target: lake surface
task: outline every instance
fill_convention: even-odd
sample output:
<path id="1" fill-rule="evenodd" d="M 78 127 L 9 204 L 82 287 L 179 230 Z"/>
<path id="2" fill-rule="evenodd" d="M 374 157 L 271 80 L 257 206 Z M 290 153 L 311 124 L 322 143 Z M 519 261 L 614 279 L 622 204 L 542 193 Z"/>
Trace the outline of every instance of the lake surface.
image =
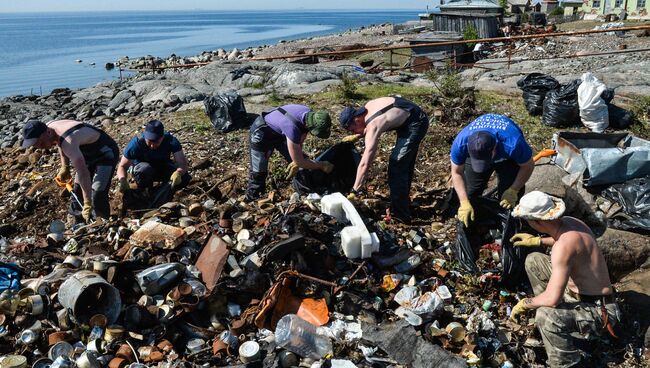
<path id="1" fill-rule="evenodd" d="M 107 71 L 103 66 L 108 62 L 114 62 L 122 56 L 137 57 L 148 55 L 167 57 L 173 53 L 180 56 L 190 56 L 199 54 L 203 51 L 221 48 L 245 47 L 276 43 L 280 40 L 287 40 L 339 32 L 369 24 L 396 23 L 417 19 L 417 10 L 389 10 L 383 11 L 198 11 L 176 12 L 117 12 L 0 14 L 0 96 L 37 94 L 46 94 L 54 88 L 63 87 L 77 88 L 90 86 L 102 81 L 119 78 L 119 70 Z"/>

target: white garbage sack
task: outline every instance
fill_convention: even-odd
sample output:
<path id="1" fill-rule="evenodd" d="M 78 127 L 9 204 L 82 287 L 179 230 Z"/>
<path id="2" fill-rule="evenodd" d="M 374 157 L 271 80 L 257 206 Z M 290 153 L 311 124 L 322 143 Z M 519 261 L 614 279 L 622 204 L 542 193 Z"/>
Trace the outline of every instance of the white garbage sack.
<path id="1" fill-rule="evenodd" d="M 601 94 L 606 90 L 605 84 L 597 79 L 592 73 L 588 72 L 581 75 L 582 82 L 578 88 L 578 102 L 580 111 L 580 115 L 582 123 L 593 132 L 602 133 L 608 127 L 609 123 L 608 107 L 604 100 L 601 98 Z"/>

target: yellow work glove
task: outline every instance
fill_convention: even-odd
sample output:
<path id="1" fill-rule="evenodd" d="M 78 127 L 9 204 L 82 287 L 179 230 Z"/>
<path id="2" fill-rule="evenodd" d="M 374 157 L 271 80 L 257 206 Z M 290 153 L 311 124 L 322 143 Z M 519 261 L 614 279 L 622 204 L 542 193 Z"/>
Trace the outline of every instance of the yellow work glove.
<path id="1" fill-rule="evenodd" d="M 469 223 L 470 221 L 474 221 L 474 210 L 469 200 L 465 200 L 461 201 L 460 206 L 457 213 L 457 218 L 466 226 L 464 227 L 469 227 Z"/>
<path id="2" fill-rule="evenodd" d="M 347 196 L 348 201 L 349 200 L 353 200 L 357 198 L 357 196 L 355 192 L 354 191 L 350 192 Z"/>
<path id="3" fill-rule="evenodd" d="M 182 181 L 182 174 L 177 170 L 171 175 L 170 180 L 173 189 L 181 185 Z"/>
<path id="4" fill-rule="evenodd" d="M 67 165 L 63 165 L 59 170 L 55 178 L 64 183 L 65 183 L 72 179 L 69 167 Z"/>
<path id="5" fill-rule="evenodd" d="M 125 193 L 130 188 L 126 177 L 121 177 L 123 178 L 119 178 L 118 183 L 118 189 L 121 193 Z"/>
<path id="6" fill-rule="evenodd" d="M 511 320 L 516 322 L 517 321 L 516 317 L 521 314 L 526 312 L 526 311 L 530 309 L 527 307 L 527 302 L 530 298 L 523 298 L 514 306 L 511 312 L 510 318 Z"/>
<path id="7" fill-rule="evenodd" d="M 352 134 L 354 135 L 349 135 L 344 137 L 340 142 L 353 143 L 357 141 L 361 138 L 361 135 L 359 134 Z"/>
<path id="8" fill-rule="evenodd" d="M 286 180 L 289 180 L 293 178 L 298 172 L 299 168 L 297 164 L 293 162 L 292 162 L 288 165 L 287 169 L 287 173 Z"/>
<path id="9" fill-rule="evenodd" d="M 502 195 L 500 204 L 502 208 L 510 209 L 514 207 L 516 205 L 518 197 L 518 191 L 515 190 L 511 188 L 508 188 Z"/>
<path id="10" fill-rule="evenodd" d="M 90 202 L 84 202 L 83 208 L 82 211 L 82 216 L 85 221 L 88 222 L 90 221 L 92 212 L 92 203 Z"/>
<path id="11" fill-rule="evenodd" d="M 518 233 L 510 238 L 510 242 L 512 242 L 514 246 L 532 247 L 536 247 L 541 246 L 541 237 L 525 233 Z"/>
<path id="12" fill-rule="evenodd" d="M 331 163 L 326 161 L 321 162 L 322 165 L 321 170 L 326 173 L 329 174 L 333 171 L 334 167 L 335 166 Z"/>

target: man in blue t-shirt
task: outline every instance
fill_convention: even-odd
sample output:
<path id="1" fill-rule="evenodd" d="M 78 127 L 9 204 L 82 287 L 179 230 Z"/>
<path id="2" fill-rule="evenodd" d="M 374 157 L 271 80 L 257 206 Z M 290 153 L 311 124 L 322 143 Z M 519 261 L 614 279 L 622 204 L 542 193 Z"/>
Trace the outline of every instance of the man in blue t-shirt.
<path id="1" fill-rule="evenodd" d="M 510 119 L 502 115 L 494 114 L 484 114 L 462 129 L 453 142 L 451 150 L 451 171 L 452 183 L 460 201 L 460 207 L 458 211 L 458 218 L 467 228 L 474 217 L 474 210 L 471 204 L 471 200 L 481 195 L 486 188 L 492 173 L 496 171 L 498 180 L 497 194 L 501 199 L 500 205 L 505 208 L 511 208 L 515 206 L 519 197 L 523 193 L 525 184 L 532 174 L 534 167 L 532 156 L 532 149 L 526 141 L 520 128 Z"/>
<path id="2" fill-rule="evenodd" d="M 146 124 L 144 133 L 131 139 L 124 151 L 117 168 L 117 175 L 119 183 L 119 189 L 123 194 L 130 188 L 127 179 L 127 171 L 131 165 L 134 165 L 131 172 L 134 181 L 139 189 L 151 188 L 155 182 L 162 182 L 169 181 L 173 190 L 177 190 L 186 186 L 191 178 L 188 172 L 188 161 L 177 138 L 170 133 L 164 131 L 164 125 L 158 120 L 152 120 Z"/>

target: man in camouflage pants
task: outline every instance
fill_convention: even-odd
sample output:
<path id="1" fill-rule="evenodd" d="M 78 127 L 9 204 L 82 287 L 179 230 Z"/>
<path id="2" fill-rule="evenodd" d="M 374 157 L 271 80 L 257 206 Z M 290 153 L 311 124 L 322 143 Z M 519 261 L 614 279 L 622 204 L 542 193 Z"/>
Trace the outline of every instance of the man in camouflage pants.
<path id="1" fill-rule="evenodd" d="M 538 191 L 534 191 L 522 197 L 519 204 L 513 211 L 513 215 L 527 220 L 531 227 L 540 233 L 548 236 L 535 236 L 523 233 L 517 234 L 511 239 L 515 246 L 552 247 L 551 256 L 536 252 L 527 256 L 525 267 L 536 297 L 522 299 L 512 310 L 511 318 L 516 320 L 517 315 L 531 309 L 536 309 L 535 323 L 540 331 L 548 357 L 548 364 L 552 367 L 580 367 L 585 353 L 579 348 L 577 342 L 608 333 L 616 338 L 615 329 L 620 322 L 620 310 L 614 299 L 614 291 L 610 281 L 606 262 L 596 243 L 594 235 L 582 221 L 568 216 L 562 217 L 565 207 L 563 201 Z"/>

